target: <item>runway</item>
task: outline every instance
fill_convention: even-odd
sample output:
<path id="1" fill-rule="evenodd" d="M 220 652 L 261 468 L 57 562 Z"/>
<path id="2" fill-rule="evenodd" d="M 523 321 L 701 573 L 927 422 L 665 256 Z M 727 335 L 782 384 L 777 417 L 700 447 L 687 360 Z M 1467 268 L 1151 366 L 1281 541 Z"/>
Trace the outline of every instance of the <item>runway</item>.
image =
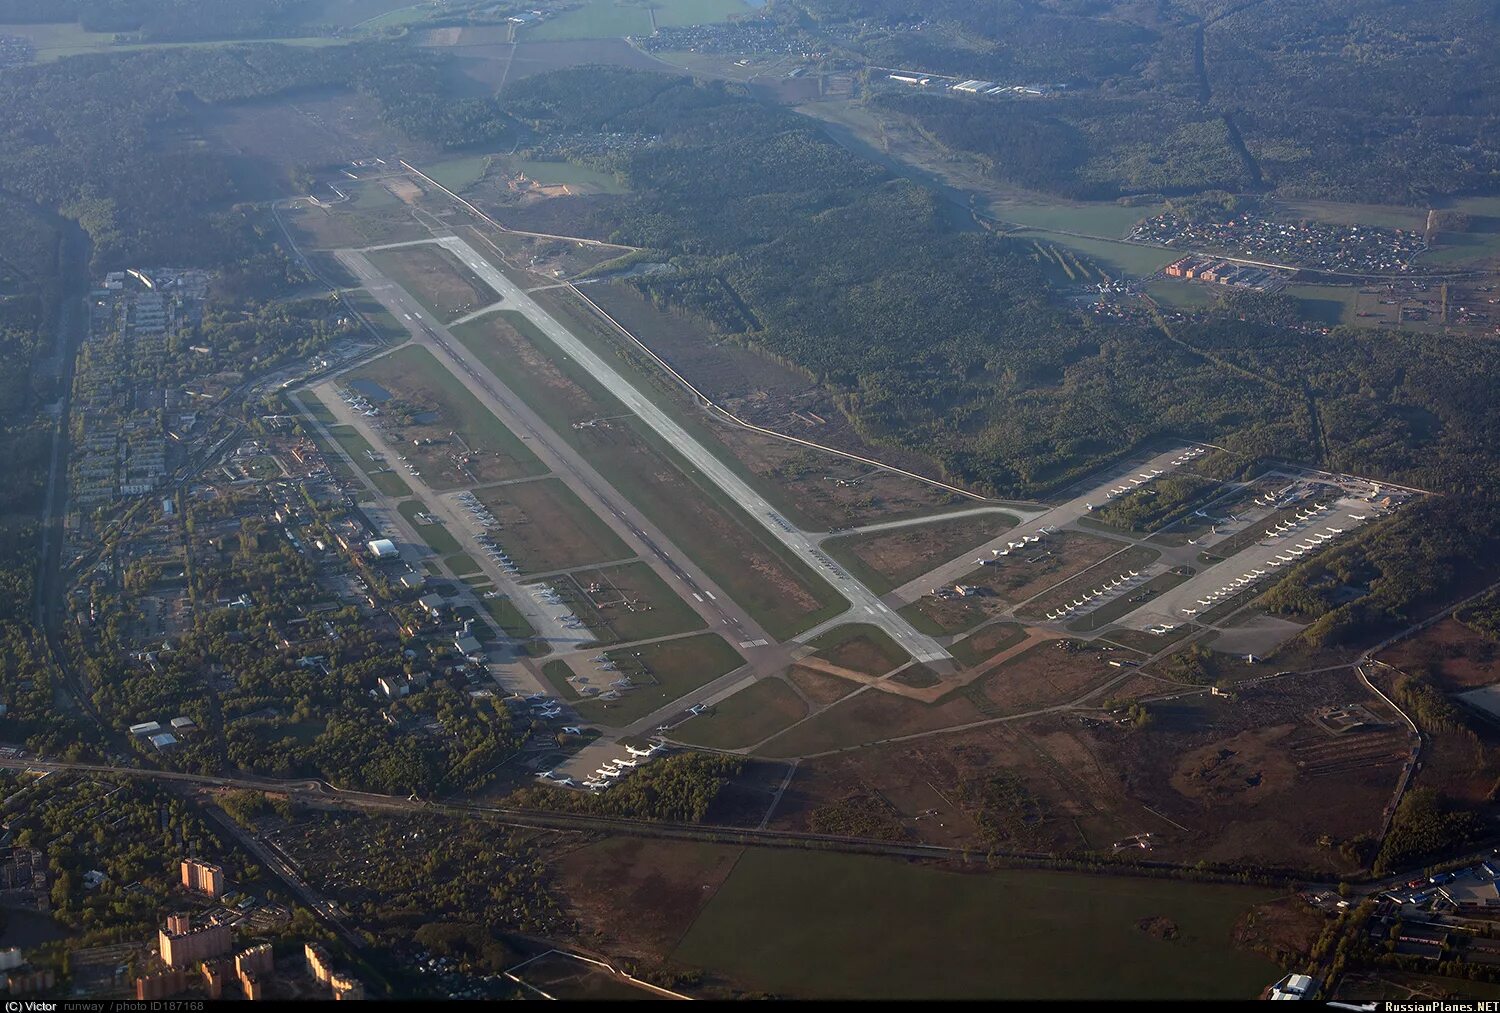
<path id="1" fill-rule="evenodd" d="M 848 620 L 879 626 L 917 660 L 926 663 L 951 661 L 951 655 L 931 637 L 919 632 L 864 585 L 821 551 L 812 537 L 775 510 L 773 506 L 584 343 L 542 308 L 524 291 L 460 237 L 448 236 L 420 243 L 435 243 L 447 249 L 503 298 L 512 308 L 528 317 L 548 339 L 583 368 L 773 536 L 840 593 L 850 604 Z"/>

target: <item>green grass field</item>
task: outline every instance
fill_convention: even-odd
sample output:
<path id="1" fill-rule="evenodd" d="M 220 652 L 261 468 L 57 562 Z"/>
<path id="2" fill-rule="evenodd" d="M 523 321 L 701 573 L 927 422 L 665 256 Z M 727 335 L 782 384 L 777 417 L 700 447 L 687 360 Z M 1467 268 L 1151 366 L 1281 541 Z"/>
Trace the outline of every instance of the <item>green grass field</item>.
<path id="1" fill-rule="evenodd" d="M 706 627 L 705 621 L 644 562 L 634 562 L 623 565 L 571 573 L 566 583 L 556 579 L 551 582 L 571 591 L 570 598 L 578 606 L 575 610 L 594 630 L 606 626 L 613 634 L 609 642 L 632 642 L 694 631 Z M 601 589 L 592 593 L 587 589 L 596 584 Z"/>
<path id="2" fill-rule="evenodd" d="M 497 540 L 524 573 L 537 573 L 631 558 L 634 554 L 620 537 L 565 485 L 555 477 L 478 489 L 475 493 L 502 525 Z"/>
<path id="3" fill-rule="evenodd" d="M 371 263 L 394 280 L 435 317 L 446 323 L 499 300 L 499 296 L 450 252 L 439 246 L 425 244 L 391 250 L 376 251 L 366 254 Z"/>
<path id="4" fill-rule="evenodd" d="M 346 44 L 347 40 L 315 36 L 263 39 L 212 40 L 188 42 L 152 43 L 116 42 L 115 33 L 89 31 L 74 23 L 0 25 L 0 35 L 18 36 L 30 40 L 35 51 L 35 62 L 45 63 L 71 56 L 102 52 L 118 53 L 167 48 L 200 48 L 257 43 L 269 43 L 308 47 L 322 47 Z"/>
<path id="5" fill-rule="evenodd" d="M 1014 526 L 1016 517 L 997 513 L 934 522 L 863 534 L 835 537 L 823 543 L 823 549 L 879 595 L 915 578 L 962 553 L 974 549 Z"/>
<path id="6" fill-rule="evenodd" d="M 1357 290 L 1356 286 L 1310 285 L 1288 285 L 1284 291 L 1298 301 L 1301 314 L 1310 320 L 1333 325 L 1350 322 L 1354 319 Z"/>
<path id="7" fill-rule="evenodd" d="M 751 746 L 784 729 L 807 714 L 807 707 L 799 695 L 785 682 L 776 678 L 765 678 L 713 706 L 711 710 L 674 728 L 672 734 L 674 739 L 691 744 L 720 749 L 735 749 Z"/>
<path id="8" fill-rule="evenodd" d="M 442 423 L 461 435 L 472 449 L 501 454 L 513 463 L 514 477 L 545 474 L 547 469 L 535 455 L 446 368 L 425 348 L 413 344 L 374 360 L 359 369 L 357 377 L 374 381 L 398 396 L 414 392 L 435 401 Z"/>
<path id="9" fill-rule="evenodd" d="M 683 463 L 679 472 L 663 471 L 661 465 L 678 460 L 673 452 L 569 358 L 563 356 L 521 315 L 504 310 L 453 329 L 454 335 L 627 498 L 667 531 L 678 545 L 775 637 L 788 637 L 837 614 L 845 604 L 835 591 L 771 539 L 690 466 Z M 491 330 L 502 324 L 514 328 L 592 400 L 593 406 L 581 407 L 576 398 L 563 389 L 539 382 Z M 775 558 L 788 581 L 795 580 L 808 596 L 820 602 L 816 609 L 801 608 L 764 575 L 745 565 L 746 549 L 751 546 Z M 628 433 L 603 446 L 572 424 L 595 411 L 615 419 L 613 426 Z M 731 523 L 712 528 L 702 520 L 716 510 Z"/>
<path id="10" fill-rule="evenodd" d="M 576 708 L 582 719 L 613 727 L 626 725 L 677 699 L 687 693 L 739 667 L 745 661 L 730 644 L 717 634 L 705 634 L 610 652 L 609 656 L 619 664 L 620 673 L 614 678 L 628 676 L 638 684 L 614 701 L 591 699 L 579 703 Z"/>
<path id="11" fill-rule="evenodd" d="M 1057 230 L 1110 239 L 1121 238 L 1138 222 L 1161 213 L 1162 205 L 1124 206 L 1111 202 L 1071 203 L 1017 199 L 1011 200 L 996 200 L 985 210 L 999 220 L 1038 230 Z"/>
<path id="12" fill-rule="evenodd" d="M 525 31 L 525 39 L 539 41 L 608 38 L 630 35 L 650 35 L 652 28 L 651 8 L 655 8 L 655 24 L 660 27 L 718 23 L 728 20 L 732 16 L 750 12 L 754 8 L 740 0 L 601 0 L 583 0 L 581 6 L 546 20 Z"/>
<path id="13" fill-rule="evenodd" d="M 510 600 L 504 597 L 482 599 L 484 607 L 506 636 L 516 640 L 525 640 L 535 637 L 536 631 Z"/>
<path id="14" fill-rule="evenodd" d="M 538 161 L 511 157 L 504 159 L 506 167 L 513 171 L 522 173 L 536 182 L 547 185 L 565 185 L 586 186 L 610 194 L 622 194 L 629 191 L 613 175 L 566 161 Z M 446 180 L 439 180 L 449 185 Z"/>
<path id="15" fill-rule="evenodd" d="M 461 551 L 461 545 L 443 524 L 424 524 L 417 521 L 416 515 L 427 511 L 426 505 L 419 500 L 409 500 L 398 505 L 398 510 L 413 526 L 422 539 L 439 555 L 450 555 Z"/>
<path id="16" fill-rule="evenodd" d="M 566 661 L 559 659 L 545 663 L 542 667 L 542 674 L 547 682 L 562 699 L 574 701 L 582 699 L 568 680 L 573 671 Z"/>
<path id="17" fill-rule="evenodd" d="M 356 291 L 347 291 L 343 294 L 345 300 L 375 331 L 381 339 L 393 344 L 398 344 L 410 338 L 409 332 L 367 291 L 361 289 Z"/>
<path id="18" fill-rule="evenodd" d="M 460 193 L 477 181 L 483 176 L 492 156 L 480 154 L 448 159 L 420 166 L 425 174 L 449 189 Z"/>
<path id="19" fill-rule="evenodd" d="M 1283 973 L 1271 960 L 1231 947 L 1232 926 L 1247 910 L 1276 896 L 1259 888 L 1031 870 L 960 873 L 878 857 L 748 848 L 672 954 L 675 964 L 713 968 L 747 988 L 800 998 L 973 999 L 1251 999 Z M 1139 927 L 1151 919 L 1168 919 L 1179 931 L 1176 939 L 1160 939 Z"/>
<path id="20" fill-rule="evenodd" d="M 373 461 L 367 456 L 367 452 L 379 452 L 352 427 L 338 424 L 327 431 L 383 495 L 399 498 L 412 495 L 412 490 L 400 476 L 389 470 L 389 464 L 384 461 Z"/>
<path id="21" fill-rule="evenodd" d="M 1015 238 L 1039 240 L 1067 248 L 1091 259 L 1101 267 L 1117 273 L 1143 277 L 1153 274 L 1181 255 L 1175 252 L 1143 245 L 1107 239 L 1088 238 L 1051 232 L 1041 229 L 1027 228 L 1009 234 Z"/>
<path id="22" fill-rule="evenodd" d="M 482 569 L 479 563 L 466 553 L 460 552 L 444 557 L 444 563 L 452 573 L 460 577 L 480 573 Z"/>

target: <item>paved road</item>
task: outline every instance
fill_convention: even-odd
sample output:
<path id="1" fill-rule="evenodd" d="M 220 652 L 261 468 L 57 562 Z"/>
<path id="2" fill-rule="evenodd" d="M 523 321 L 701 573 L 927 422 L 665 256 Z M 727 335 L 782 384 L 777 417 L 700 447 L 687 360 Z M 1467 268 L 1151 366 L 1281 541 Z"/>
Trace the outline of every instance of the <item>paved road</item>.
<path id="1" fill-rule="evenodd" d="M 863 584 L 826 556 L 817 546 L 815 539 L 791 523 L 757 492 L 585 344 L 548 313 L 523 290 L 458 236 L 448 236 L 435 239 L 501 295 L 514 309 L 526 315 L 561 351 L 579 364 L 772 535 L 837 590 L 850 604 L 855 619 L 881 627 L 921 662 L 951 661 L 951 655 L 931 637 L 917 631 Z"/>

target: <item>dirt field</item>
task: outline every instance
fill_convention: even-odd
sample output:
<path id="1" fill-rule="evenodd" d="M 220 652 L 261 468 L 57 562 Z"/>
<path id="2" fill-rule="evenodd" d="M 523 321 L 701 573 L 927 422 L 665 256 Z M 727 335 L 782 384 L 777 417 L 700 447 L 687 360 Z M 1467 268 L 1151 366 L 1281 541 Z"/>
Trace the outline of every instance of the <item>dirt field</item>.
<path id="1" fill-rule="evenodd" d="M 366 254 L 370 261 L 404 288 L 426 308 L 446 324 L 499 300 L 496 295 L 449 251 L 437 246 L 423 245 Z"/>
<path id="2" fill-rule="evenodd" d="M 797 830 L 833 820 L 859 820 L 876 835 L 982 846 L 987 839 L 1013 847 L 1111 852 L 1137 834 L 1149 832 L 1151 845 L 1141 857 L 1183 862 L 1246 863 L 1327 873 L 1356 870 L 1359 851 L 1343 846 L 1378 829 L 1408 745 L 1401 725 L 1349 672 L 1261 683 L 1224 700 L 1203 694 L 1149 704 L 1150 723 L 1142 729 L 1092 713 L 1058 713 L 804 759 L 771 824 Z M 934 708 L 866 689 L 768 743 L 760 752 L 778 757 L 817 752 L 983 718 L 970 699 L 960 693 Z M 1334 734 L 1316 719 L 1351 703 L 1363 703 L 1376 719 L 1374 726 Z M 1135 674 L 1108 695 L 1125 699 L 1169 689 Z M 1046 678 L 1052 649 L 1043 646 L 1024 659 Z M 1028 687 L 1003 684 L 987 690 L 1023 699 Z"/>
<path id="3" fill-rule="evenodd" d="M 1015 517 L 998 513 L 930 523 L 861 535 L 842 537 L 826 541 L 822 547 L 833 557 L 843 563 L 877 593 L 886 592 L 969 550 L 986 542 L 1014 526 Z"/>
<path id="4" fill-rule="evenodd" d="M 387 460 L 398 472 L 403 464 L 412 464 L 434 489 L 451 489 L 543 474 L 546 469 L 527 447 L 424 348 L 412 346 L 393 352 L 364 366 L 341 381 L 346 383 L 373 382 L 389 396 L 378 404 L 382 413 L 373 420 L 388 440 L 388 458 L 406 456 L 407 462 Z"/>
<path id="5" fill-rule="evenodd" d="M 940 704 L 928 705 L 874 689 L 864 689 L 850 695 L 823 712 L 771 740 L 757 750 L 755 754 L 771 757 L 793 757 L 840 749 L 848 746 L 875 742 L 892 737 L 982 720 L 985 716 L 964 696 L 956 693 Z"/>
<path id="6" fill-rule="evenodd" d="M 536 573 L 629 558 L 633 555 L 623 541 L 559 480 L 550 478 L 474 490 L 500 524 L 497 540 L 524 573 Z"/>
<path id="7" fill-rule="evenodd" d="M 583 937 L 617 954 L 656 961 L 671 951 L 730 872 L 740 854 L 740 848 L 700 843 L 629 838 L 607 838 L 569 853 L 553 865 L 570 915 L 579 921 Z M 620 912 L 629 912 L 630 932 L 620 932 Z"/>
<path id="8" fill-rule="evenodd" d="M 1111 654 L 1085 647 L 1071 652 L 1060 648 L 1066 641 L 1040 643 L 1004 663 L 960 691 L 979 712 L 988 716 L 1010 715 L 1068 702 L 1126 673 L 1109 665 Z"/>
<path id="9" fill-rule="evenodd" d="M 1150 724 L 1144 729 L 1100 723 L 1071 732 L 1123 778 L 1129 796 L 1187 830 L 1164 823 L 1148 827 L 1155 834 L 1153 856 L 1174 860 L 1243 863 L 1327 871 L 1353 871 L 1358 861 L 1339 846 L 1378 830 L 1408 746 L 1404 726 L 1347 671 L 1276 680 L 1236 691 L 1231 700 L 1202 695 L 1149 704 Z M 1381 723 L 1335 735 L 1314 718 L 1352 703 L 1362 703 Z"/>
<path id="10" fill-rule="evenodd" d="M 778 829 L 805 830 L 838 814 L 838 809 L 863 800 L 877 800 L 889 826 L 904 838 L 957 847 L 994 845 L 1050 851 L 1090 850 L 1109 851 L 1113 843 L 1141 830 L 1139 819 L 1147 814 L 1121 797 L 1121 781 L 1087 752 L 1068 740 L 1054 743 L 1062 760 L 1045 751 L 1049 736 L 1035 737 L 1018 724 L 1006 723 L 810 760 L 802 762 L 770 825 Z M 1027 798 L 1025 820 L 1003 819 L 979 793 L 985 782 L 998 777 L 1013 780 Z M 979 819 L 992 828 L 987 838 Z"/>
<path id="11" fill-rule="evenodd" d="M 1477 633 L 1450 617 L 1395 645 L 1380 654 L 1377 658 L 1398 669 L 1429 672 L 1444 690 L 1455 692 L 1491 685 L 1500 680 L 1500 645 Z"/>
<path id="12" fill-rule="evenodd" d="M 976 665 L 1010 647 L 1017 643 L 1025 637 L 1025 628 L 1015 623 L 995 623 L 952 645 L 952 652 L 957 659 L 967 665 Z"/>
<path id="13" fill-rule="evenodd" d="M 799 689 L 804 696 L 816 705 L 826 705 L 842 699 L 859 687 L 851 681 L 827 674 L 793 666 L 787 674 L 788 679 Z"/>
<path id="14" fill-rule="evenodd" d="M 835 665 L 870 675 L 881 675 L 909 661 L 911 657 L 881 629 L 863 624 L 839 626 L 808 644 L 817 649 L 817 656 Z"/>

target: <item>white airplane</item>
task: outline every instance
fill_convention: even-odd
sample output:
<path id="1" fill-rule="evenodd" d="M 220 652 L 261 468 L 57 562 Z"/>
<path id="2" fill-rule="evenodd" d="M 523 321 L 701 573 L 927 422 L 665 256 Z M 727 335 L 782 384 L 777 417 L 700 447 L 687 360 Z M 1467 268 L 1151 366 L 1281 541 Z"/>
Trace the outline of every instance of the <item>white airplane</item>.
<path id="1" fill-rule="evenodd" d="M 556 782 L 559 786 L 566 787 L 572 786 L 575 783 L 571 777 L 563 777 Z"/>
<path id="2" fill-rule="evenodd" d="M 1049 612 L 1046 617 L 1049 621 L 1053 621 L 1057 619 L 1057 615 L 1055 613 Z"/>
<path id="3" fill-rule="evenodd" d="M 1197 601 L 1200 606 L 1204 606 L 1210 604 L 1210 601 L 1206 599 Z"/>
<path id="4" fill-rule="evenodd" d="M 1279 553 L 1276 557 L 1277 560 L 1283 563 L 1289 562 L 1293 561 L 1291 557 L 1280 555 Z"/>
<path id="5" fill-rule="evenodd" d="M 1352 514 L 1347 515 L 1353 520 L 1362 521 L 1366 519 L 1368 515 L 1359 515 L 1350 513 Z"/>
<path id="6" fill-rule="evenodd" d="M 624 759 L 623 758 L 612 761 L 620 767 L 629 768 L 633 768 L 638 765 L 639 761 L 634 759 Z"/>
<path id="7" fill-rule="evenodd" d="M 538 772 L 536 776 L 541 779 L 553 779 L 554 770 L 548 770 L 546 771 Z"/>
<path id="8" fill-rule="evenodd" d="M 993 555 L 997 557 L 1010 555 L 1009 554 L 1011 550 L 1008 546 L 1008 548 L 992 550 Z"/>
<path id="9" fill-rule="evenodd" d="M 1191 616 L 1197 614 L 1198 610 L 1184 607 L 1184 608 L 1180 610 L 1183 614 Z"/>
<path id="10" fill-rule="evenodd" d="M 584 734 L 583 729 L 577 726 L 565 726 L 562 730 L 564 734 L 576 735 L 580 735 Z"/>
<path id="11" fill-rule="evenodd" d="M 1129 574 L 1130 577 L 1135 577 L 1139 576 L 1138 571 L 1130 571 Z"/>
<path id="12" fill-rule="evenodd" d="M 1344 533 L 1344 529 L 1343 529 L 1330 526 L 1326 529 L 1334 534 L 1340 534 Z"/>
<path id="13" fill-rule="evenodd" d="M 1252 575 L 1257 576 L 1264 576 L 1266 571 L 1261 570 L 1252 570 Z"/>
<path id="14" fill-rule="evenodd" d="M 626 746 L 627 752 L 634 757 L 643 757 L 653 755 L 653 751 L 655 747 L 649 747 L 646 749 L 638 749 L 634 747 Z"/>

